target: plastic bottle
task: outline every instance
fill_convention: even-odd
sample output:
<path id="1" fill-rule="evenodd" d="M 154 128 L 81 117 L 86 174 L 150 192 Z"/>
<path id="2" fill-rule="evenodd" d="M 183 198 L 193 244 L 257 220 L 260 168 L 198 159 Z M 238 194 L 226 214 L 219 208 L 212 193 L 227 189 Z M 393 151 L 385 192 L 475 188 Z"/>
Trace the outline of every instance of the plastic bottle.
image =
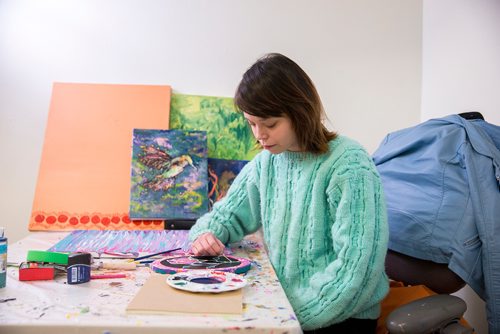
<path id="1" fill-rule="evenodd" d="M 4 288 L 6 286 L 6 282 L 7 272 L 6 273 L 7 265 L 7 239 L 4 235 L 4 228 L 0 226 L 0 288 Z"/>

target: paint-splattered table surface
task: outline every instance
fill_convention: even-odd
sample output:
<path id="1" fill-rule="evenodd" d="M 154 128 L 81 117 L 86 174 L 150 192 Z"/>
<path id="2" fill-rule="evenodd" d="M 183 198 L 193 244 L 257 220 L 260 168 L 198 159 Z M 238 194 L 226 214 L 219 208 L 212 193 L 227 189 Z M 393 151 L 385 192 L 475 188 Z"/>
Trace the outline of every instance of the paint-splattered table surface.
<path id="1" fill-rule="evenodd" d="M 128 278 L 92 280 L 86 283 L 75 285 L 66 284 L 66 276 L 57 276 L 55 280 L 45 281 L 18 281 L 18 267 L 9 266 L 7 270 L 7 287 L 0 290 L 0 333 L 98 333 L 102 334 L 157 333 L 302 333 L 301 328 L 287 299 L 265 252 L 260 234 L 256 233 L 245 238 L 242 242 L 232 245 L 233 254 L 252 260 L 252 269 L 247 272 L 248 285 L 243 288 L 243 315 L 210 316 L 206 315 L 135 315 L 126 313 L 125 308 L 151 274 L 151 270 L 145 267 L 136 269 Z M 69 234 L 66 232 L 36 232 L 8 247 L 8 261 L 18 263 L 26 260 L 27 250 L 34 249 L 47 250 Z"/>

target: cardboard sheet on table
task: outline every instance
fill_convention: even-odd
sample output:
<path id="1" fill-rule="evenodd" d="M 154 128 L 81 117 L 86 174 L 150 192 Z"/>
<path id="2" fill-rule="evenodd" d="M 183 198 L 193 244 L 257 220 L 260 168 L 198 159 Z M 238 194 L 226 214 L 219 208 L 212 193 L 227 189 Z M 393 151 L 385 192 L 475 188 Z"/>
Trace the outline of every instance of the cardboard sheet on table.
<path id="1" fill-rule="evenodd" d="M 168 129 L 169 122 L 171 87 L 166 85 L 122 85 L 100 84 L 54 83 L 53 88 L 40 166 L 29 229 L 34 230 L 112 229 L 163 229 L 163 222 L 139 222 L 131 223 L 128 218 L 129 204 L 132 134 L 133 128 L 158 129 Z"/>
<path id="2" fill-rule="evenodd" d="M 166 275 L 153 273 L 149 279 L 148 279 L 128 305 L 126 309 L 127 313 L 150 314 L 182 314 L 186 315 L 201 314 L 218 315 L 231 314 L 238 315 L 242 314 L 242 289 L 221 293 L 194 293 L 178 290 L 169 286 L 166 282 Z"/>

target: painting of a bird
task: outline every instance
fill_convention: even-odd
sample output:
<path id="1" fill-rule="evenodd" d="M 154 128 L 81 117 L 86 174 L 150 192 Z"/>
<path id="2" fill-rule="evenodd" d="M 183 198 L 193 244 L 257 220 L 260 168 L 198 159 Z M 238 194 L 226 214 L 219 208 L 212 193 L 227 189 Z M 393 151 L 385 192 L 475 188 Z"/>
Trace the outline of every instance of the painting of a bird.
<path id="1" fill-rule="evenodd" d="M 206 132 L 176 129 L 163 130 L 147 129 L 134 129 L 132 143 L 130 206 L 129 215 L 131 219 L 196 219 L 208 211 L 207 141 Z"/>
<path id="2" fill-rule="evenodd" d="M 185 170 L 189 166 L 193 168 L 197 168 L 193 165 L 193 161 L 190 156 L 185 154 L 177 157 L 173 157 L 163 150 L 158 147 L 152 145 L 140 148 L 143 150 L 138 159 L 140 163 L 159 172 L 153 179 L 145 180 L 142 184 L 143 187 L 156 191 L 163 191 L 172 187 L 175 182 L 175 178 Z"/>

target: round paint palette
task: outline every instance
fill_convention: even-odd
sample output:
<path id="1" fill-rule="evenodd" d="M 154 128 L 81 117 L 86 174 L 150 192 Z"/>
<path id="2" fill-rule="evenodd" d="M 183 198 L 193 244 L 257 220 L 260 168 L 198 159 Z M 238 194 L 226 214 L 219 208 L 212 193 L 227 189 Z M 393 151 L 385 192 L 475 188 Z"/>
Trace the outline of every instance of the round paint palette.
<path id="1" fill-rule="evenodd" d="M 167 277 L 166 282 L 174 288 L 191 292 L 201 292 L 218 293 L 240 289 L 245 286 L 247 282 L 245 278 L 237 274 L 213 270 L 191 270 L 189 271 L 181 272 L 173 274 Z"/>
<path id="2" fill-rule="evenodd" d="M 159 259 L 155 261 L 151 264 L 151 269 L 157 273 L 166 274 L 171 274 L 179 272 L 183 272 L 189 270 L 213 270 L 231 272 L 238 274 L 247 272 L 251 268 L 251 263 L 248 259 L 234 257 L 225 255 L 211 256 L 196 256 L 187 254 L 180 256 L 172 256 Z"/>

